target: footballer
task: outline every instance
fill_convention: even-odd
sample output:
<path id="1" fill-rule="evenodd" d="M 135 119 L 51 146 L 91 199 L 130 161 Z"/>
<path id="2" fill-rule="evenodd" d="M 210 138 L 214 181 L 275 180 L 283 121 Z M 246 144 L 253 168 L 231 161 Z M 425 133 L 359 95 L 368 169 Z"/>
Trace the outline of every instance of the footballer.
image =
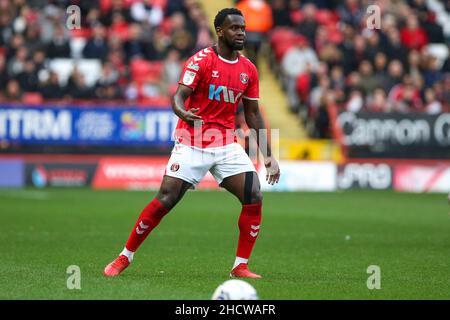
<path id="1" fill-rule="evenodd" d="M 245 36 L 245 21 L 242 13 L 236 8 L 225 8 L 218 12 L 214 21 L 214 25 L 218 39 L 218 44 L 199 51 L 185 62 L 177 90 L 173 97 L 172 106 L 174 112 L 179 118 L 175 134 L 175 142 L 159 191 L 154 199 L 143 209 L 132 230 L 123 250 L 118 257 L 104 268 L 104 275 L 110 277 L 117 276 L 132 263 L 134 254 L 145 239 L 161 220 L 182 198 L 189 188 L 195 188 L 209 170 L 220 186 L 236 196 L 243 206 L 238 220 L 239 234 L 235 261 L 230 273 L 230 277 L 253 278 L 261 278 L 261 276 L 249 270 L 248 262 L 260 231 L 262 211 L 262 196 L 259 179 L 255 167 L 241 145 L 237 143 L 235 132 L 235 116 L 238 104 L 242 100 L 244 107 L 245 120 L 249 128 L 257 132 L 266 128 L 259 110 L 259 81 L 257 69 L 252 62 L 238 52 L 244 48 Z M 259 138 L 258 145 L 264 156 L 267 182 L 272 185 L 279 181 L 280 171 L 278 163 L 272 154 L 269 139 L 265 136 Z"/>

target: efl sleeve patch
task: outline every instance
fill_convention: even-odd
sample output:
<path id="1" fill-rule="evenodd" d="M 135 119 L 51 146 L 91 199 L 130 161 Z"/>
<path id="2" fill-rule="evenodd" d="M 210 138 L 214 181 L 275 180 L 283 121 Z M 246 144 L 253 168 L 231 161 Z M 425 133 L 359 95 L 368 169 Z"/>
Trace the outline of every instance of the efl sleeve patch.
<path id="1" fill-rule="evenodd" d="M 186 85 L 191 85 L 194 81 L 196 74 L 197 73 L 187 70 L 186 70 L 184 74 L 182 82 Z"/>

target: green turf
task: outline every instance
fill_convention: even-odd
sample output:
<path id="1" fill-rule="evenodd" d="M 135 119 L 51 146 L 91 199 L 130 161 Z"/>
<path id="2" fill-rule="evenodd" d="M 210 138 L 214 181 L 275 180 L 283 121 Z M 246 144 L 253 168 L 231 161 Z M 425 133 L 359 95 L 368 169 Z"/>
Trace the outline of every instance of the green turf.
<path id="1" fill-rule="evenodd" d="M 183 200 L 148 238 L 135 256 L 135 261 L 120 277 L 111 279 L 102 276 L 102 269 L 121 250 L 140 211 L 154 194 L 149 192 L 99 191 L 70 189 L 28 190 L 4 190 L 0 191 L 0 299 L 209 299 L 215 287 L 228 278 L 228 273 L 233 262 L 237 240 L 237 220 L 240 209 L 238 202 L 228 193 L 190 191 Z M 265 193 L 262 230 L 251 260 L 251 268 L 265 277 L 260 280 L 248 280 L 254 285 L 262 299 L 450 299 L 450 217 L 446 196 L 441 194 L 398 194 L 391 192 L 354 192 L 338 193 Z M 378 265 L 381 269 L 381 290 L 369 290 L 366 285 L 368 265 Z M 77 264 L 81 269 L 81 290 L 68 290 L 66 267 Z"/>

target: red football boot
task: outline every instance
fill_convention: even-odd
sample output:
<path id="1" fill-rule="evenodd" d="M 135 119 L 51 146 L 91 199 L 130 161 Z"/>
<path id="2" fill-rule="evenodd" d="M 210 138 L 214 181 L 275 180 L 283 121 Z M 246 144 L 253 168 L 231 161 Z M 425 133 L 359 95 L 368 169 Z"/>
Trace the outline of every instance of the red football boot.
<path id="1" fill-rule="evenodd" d="M 104 272 L 103 272 L 105 276 L 110 277 L 118 276 L 123 270 L 127 268 L 130 263 L 128 259 L 125 255 L 121 255 L 105 267 Z"/>
<path id="2" fill-rule="evenodd" d="M 250 271 L 248 268 L 248 265 L 245 263 L 241 263 L 232 270 L 230 274 L 230 277 L 245 278 L 262 278 L 261 275 L 259 275 Z"/>

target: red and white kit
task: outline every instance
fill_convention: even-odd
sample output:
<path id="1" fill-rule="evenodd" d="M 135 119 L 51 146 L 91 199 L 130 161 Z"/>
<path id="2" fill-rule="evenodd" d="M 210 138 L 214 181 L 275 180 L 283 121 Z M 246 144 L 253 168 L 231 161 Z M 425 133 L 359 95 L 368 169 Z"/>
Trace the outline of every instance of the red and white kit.
<path id="1" fill-rule="evenodd" d="M 186 109 L 199 108 L 197 115 L 201 116 L 204 123 L 201 127 L 191 126 L 179 118 L 179 120 L 175 134 L 176 143 L 166 169 L 166 175 L 176 177 L 195 185 L 203 178 L 207 171 L 211 171 L 216 180 L 220 184 L 224 178 L 240 173 L 250 171 L 256 171 L 253 164 L 243 149 L 236 141 L 235 132 L 235 116 L 240 99 L 259 100 L 259 82 L 257 69 L 250 60 L 238 53 L 237 59 L 233 61 L 228 60 L 220 56 L 212 46 L 198 52 L 186 61 L 179 83 L 192 89 L 192 93 L 185 103 Z"/>

